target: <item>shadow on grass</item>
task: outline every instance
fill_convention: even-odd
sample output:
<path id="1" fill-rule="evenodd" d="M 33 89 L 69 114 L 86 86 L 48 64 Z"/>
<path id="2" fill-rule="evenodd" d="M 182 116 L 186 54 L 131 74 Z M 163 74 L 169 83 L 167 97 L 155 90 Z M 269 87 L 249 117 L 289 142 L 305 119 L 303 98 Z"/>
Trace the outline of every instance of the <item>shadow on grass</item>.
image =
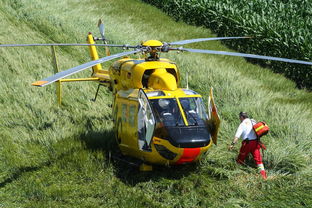
<path id="1" fill-rule="evenodd" d="M 99 132 L 91 131 L 87 131 L 87 132 L 80 135 L 80 140 L 85 144 L 86 148 L 92 151 L 102 150 L 103 151 L 108 152 L 106 151 L 114 152 L 118 152 L 118 147 L 116 142 L 115 141 L 114 134 L 112 130 L 106 130 L 102 131 L 97 131 Z"/>
<path id="2" fill-rule="evenodd" d="M 196 165 L 173 167 L 169 167 L 155 166 L 153 172 L 140 172 L 138 166 L 130 165 L 129 162 L 138 164 L 142 161 L 129 157 L 121 156 L 117 143 L 115 141 L 113 130 L 100 131 L 102 132 L 88 131 L 80 135 L 63 139 L 58 142 L 54 143 L 47 154 L 50 155 L 48 160 L 40 162 L 37 164 L 31 166 L 21 167 L 16 167 L 8 177 L 0 181 L 0 188 L 4 187 L 9 184 L 19 179 L 27 173 L 34 173 L 43 169 L 51 166 L 59 161 L 68 160 L 65 158 L 71 157 L 75 152 L 80 151 L 85 148 L 89 151 L 102 151 L 106 159 L 102 162 L 113 166 L 114 170 L 115 176 L 128 185 L 135 185 L 138 183 L 152 180 L 157 181 L 163 178 L 174 179 L 178 179 L 192 171 L 196 168 Z M 121 158 L 123 160 L 115 159 L 117 158 Z"/>
<path id="3" fill-rule="evenodd" d="M 114 166 L 116 170 L 116 176 L 127 185 L 134 186 L 139 183 L 144 182 L 150 181 L 155 182 L 159 181 L 163 179 L 176 180 L 178 180 L 187 176 L 191 173 L 195 171 L 197 168 L 197 164 L 193 164 L 174 166 L 169 167 L 165 166 L 153 166 L 153 171 L 145 172 L 141 172 L 138 167 L 133 166 L 130 168 L 125 169 L 125 165 L 118 161 L 114 161 Z"/>
<path id="4" fill-rule="evenodd" d="M 0 188 L 5 187 L 6 185 L 11 183 L 19 179 L 24 173 L 29 172 L 34 172 L 41 169 L 41 168 L 46 167 L 51 165 L 51 162 L 49 161 L 43 163 L 38 166 L 30 167 L 22 167 L 17 169 L 11 176 L 0 183 Z"/>
<path id="5" fill-rule="evenodd" d="M 106 158 L 106 162 L 112 164 L 114 168 L 116 177 L 126 184 L 134 187 L 137 183 L 149 181 L 158 181 L 164 178 L 169 179 L 176 180 L 184 177 L 193 172 L 197 169 L 197 164 L 192 164 L 175 166 L 169 167 L 165 166 L 153 165 L 153 171 L 143 172 L 139 170 L 139 166 L 142 162 L 141 160 L 126 156 L 121 155 L 120 151 L 116 142 L 113 130 L 105 130 L 101 132 L 94 132 L 90 131 L 80 136 L 81 140 L 89 150 L 94 151 L 102 151 Z"/>

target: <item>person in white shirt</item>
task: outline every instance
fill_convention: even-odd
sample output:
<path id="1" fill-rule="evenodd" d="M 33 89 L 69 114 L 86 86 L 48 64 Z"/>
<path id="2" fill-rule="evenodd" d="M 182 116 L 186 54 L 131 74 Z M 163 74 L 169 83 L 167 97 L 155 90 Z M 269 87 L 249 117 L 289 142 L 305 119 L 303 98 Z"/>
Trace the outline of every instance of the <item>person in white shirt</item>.
<path id="1" fill-rule="evenodd" d="M 247 113 L 245 112 L 240 112 L 239 114 L 239 118 L 241 122 L 237 130 L 233 141 L 229 147 L 229 150 L 232 150 L 234 146 L 238 141 L 240 137 L 243 139 L 242 144 L 238 157 L 236 161 L 241 164 L 243 164 L 245 160 L 249 153 L 251 153 L 255 162 L 256 163 L 261 175 L 264 179 L 267 179 L 266 172 L 263 165 L 262 158 L 260 150 L 261 149 L 261 145 L 257 137 L 253 128 L 255 121 L 249 118 Z"/>

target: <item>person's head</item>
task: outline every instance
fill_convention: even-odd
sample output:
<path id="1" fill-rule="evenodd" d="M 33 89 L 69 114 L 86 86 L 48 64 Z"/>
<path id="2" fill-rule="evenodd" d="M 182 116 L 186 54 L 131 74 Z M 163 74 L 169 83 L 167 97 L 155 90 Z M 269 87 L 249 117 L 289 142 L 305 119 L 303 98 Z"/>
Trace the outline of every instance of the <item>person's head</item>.
<path id="1" fill-rule="evenodd" d="M 239 115 L 239 119 L 242 121 L 247 118 L 249 117 L 247 113 L 245 112 L 240 112 Z"/>
<path id="2" fill-rule="evenodd" d="M 167 99 L 159 99 L 158 103 L 160 107 L 164 110 L 169 109 L 169 107 L 170 101 Z"/>

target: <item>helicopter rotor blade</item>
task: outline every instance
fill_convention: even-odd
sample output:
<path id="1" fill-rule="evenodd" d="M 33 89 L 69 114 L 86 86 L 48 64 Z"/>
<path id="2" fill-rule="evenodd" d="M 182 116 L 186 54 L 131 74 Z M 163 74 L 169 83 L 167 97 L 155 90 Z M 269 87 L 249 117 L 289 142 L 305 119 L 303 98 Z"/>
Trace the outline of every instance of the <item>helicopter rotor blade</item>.
<path id="1" fill-rule="evenodd" d="M 110 44 L 89 44 L 71 43 L 48 43 L 44 44 L 0 44 L 0 47 L 19 47 L 36 46 L 102 46 L 113 47 L 130 48 L 137 48 L 137 46 L 122 45 Z"/>
<path id="2" fill-rule="evenodd" d="M 42 87 L 50 84 L 61 79 L 76 73 L 93 66 L 97 64 L 112 60 L 113 59 L 128 55 L 140 52 L 143 50 L 137 49 L 133 51 L 124 52 L 101 58 L 100 59 L 89 62 L 83 64 L 69 69 L 55 74 L 45 79 L 32 83 L 32 85 Z"/>
<path id="3" fill-rule="evenodd" d="M 169 43 L 169 45 L 182 45 L 192 43 L 205 41 L 218 40 L 223 40 L 236 39 L 240 39 L 253 38 L 251 37 L 245 36 L 247 37 L 219 37 L 207 38 L 203 38 L 193 39 L 177 41 Z"/>
<path id="4" fill-rule="evenodd" d="M 196 49 L 182 48 L 170 48 L 170 50 L 186 51 L 190 52 L 201 53 L 211 54 L 222 55 L 236 56 L 250 58 L 262 59 L 269 60 L 285 62 L 292 63 L 303 64 L 308 65 L 312 65 L 312 62 L 305 61 L 292 59 L 285 58 L 281 58 L 268 56 L 259 55 L 251 54 L 240 53 L 232 52 L 221 51 L 209 50 Z"/>

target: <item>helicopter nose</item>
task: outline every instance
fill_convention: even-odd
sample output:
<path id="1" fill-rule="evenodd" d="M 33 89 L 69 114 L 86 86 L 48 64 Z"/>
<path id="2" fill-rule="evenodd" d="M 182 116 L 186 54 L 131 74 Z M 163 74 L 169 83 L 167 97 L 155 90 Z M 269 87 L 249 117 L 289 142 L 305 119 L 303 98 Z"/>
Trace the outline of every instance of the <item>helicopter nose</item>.
<path id="1" fill-rule="evenodd" d="M 175 163 L 177 164 L 181 164 L 188 163 L 192 162 L 197 159 L 197 158 L 200 154 L 200 148 L 184 148 L 183 151 L 183 153 L 179 160 Z"/>

